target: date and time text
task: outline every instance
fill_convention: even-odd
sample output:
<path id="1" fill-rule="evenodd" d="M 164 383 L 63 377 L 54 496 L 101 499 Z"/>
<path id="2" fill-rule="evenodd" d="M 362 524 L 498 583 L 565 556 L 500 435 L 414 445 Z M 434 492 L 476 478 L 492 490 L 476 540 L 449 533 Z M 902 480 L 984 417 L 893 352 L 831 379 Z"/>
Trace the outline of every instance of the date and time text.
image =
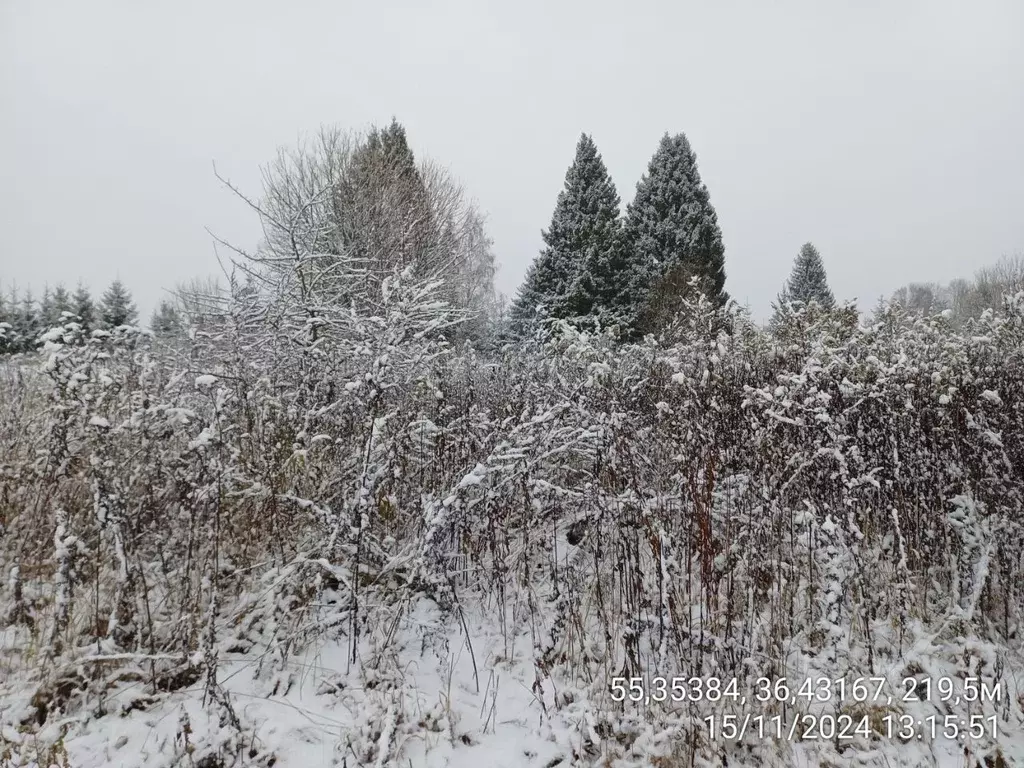
<path id="1" fill-rule="evenodd" d="M 912 702 L 929 701 L 952 706 L 991 703 L 998 704 L 1002 696 L 1002 684 L 975 677 L 905 677 L 898 686 L 885 677 L 830 678 L 821 677 L 798 680 L 762 677 L 754 679 L 752 686 L 735 678 L 697 677 L 614 677 L 610 685 L 612 700 L 642 705 L 700 702 L 733 704 L 739 713 L 709 715 L 702 720 L 710 738 L 740 741 L 747 738 L 786 740 L 816 739 L 842 741 L 875 737 L 905 741 L 943 738 L 962 742 L 998 738 L 998 718 L 996 714 L 934 715 L 918 717 L 900 712 L 899 708 Z M 864 705 L 850 710 L 860 714 L 817 711 L 830 703 Z M 773 704 L 791 707 L 795 710 L 786 714 L 749 712 Z M 873 714 L 865 713 L 872 705 L 876 708 Z M 802 703 L 808 711 L 797 711 Z"/>

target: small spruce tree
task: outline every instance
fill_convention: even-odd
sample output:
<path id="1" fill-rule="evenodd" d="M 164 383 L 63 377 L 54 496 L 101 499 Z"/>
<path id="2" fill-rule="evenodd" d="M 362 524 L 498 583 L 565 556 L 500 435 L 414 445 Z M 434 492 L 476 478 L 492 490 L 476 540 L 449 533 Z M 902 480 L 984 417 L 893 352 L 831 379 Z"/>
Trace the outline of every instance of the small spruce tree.
<path id="1" fill-rule="evenodd" d="M 13 331 L 12 314 L 7 299 L 1 291 L 0 293 L 0 354 L 6 354 L 12 352 Z"/>
<path id="2" fill-rule="evenodd" d="M 53 290 L 52 298 L 53 312 L 57 322 L 59 322 L 64 312 L 74 313 L 71 296 L 65 286 L 59 283 Z"/>
<path id="3" fill-rule="evenodd" d="M 161 301 L 151 317 L 150 328 L 156 337 L 173 337 L 181 334 L 183 327 L 180 315 L 174 305 L 166 299 Z"/>
<path id="4" fill-rule="evenodd" d="M 133 325 L 137 319 L 137 310 L 132 300 L 130 292 L 119 279 L 115 279 L 103 295 L 100 308 L 100 317 L 103 329 L 110 330 L 125 325 Z"/>
<path id="5" fill-rule="evenodd" d="M 45 331 L 57 324 L 58 316 L 55 311 L 52 293 L 48 285 L 44 285 L 43 292 L 39 302 L 38 314 L 41 331 Z"/>
<path id="6" fill-rule="evenodd" d="M 38 307 L 30 287 L 21 300 L 20 310 L 16 316 L 18 323 L 15 327 L 19 340 L 19 351 L 30 351 L 37 346 L 38 338 L 43 330 Z"/>
<path id="7" fill-rule="evenodd" d="M 96 327 L 96 309 L 88 288 L 81 282 L 79 282 L 72 298 L 72 305 L 71 310 L 77 317 L 82 329 L 83 335 L 86 339 Z"/>
<path id="8" fill-rule="evenodd" d="M 835 304 L 834 296 L 828 284 L 825 268 L 820 254 L 812 243 L 807 242 L 801 248 L 796 258 L 789 278 L 777 298 L 775 304 L 776 308 L 787 302 L 796 301 L 807 304 L 813 301 L 827 309 L 832 308 Z"/>
<path id="9" fill-rule="evenodd" d="M 21 296 L 16 285 L 12 284 L 6 297 L 3 321 L 6 323 L 4 345 L 4 352 L 9 353 L 16 353 L 21 351 L 22 343 L 21 333 L 23 321 Z"/>

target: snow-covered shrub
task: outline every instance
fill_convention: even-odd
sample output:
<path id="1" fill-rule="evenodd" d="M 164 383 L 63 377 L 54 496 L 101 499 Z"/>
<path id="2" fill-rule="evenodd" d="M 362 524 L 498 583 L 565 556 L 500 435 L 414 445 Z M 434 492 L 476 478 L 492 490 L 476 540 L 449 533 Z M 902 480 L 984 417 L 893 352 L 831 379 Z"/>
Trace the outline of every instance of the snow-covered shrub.
<path id="1" fill-rule="evenodd" d="M 73 319 L 47 334 L 41 367 L 0 373 L 0 570 L 4 575 L 0 621 L 19 638 L 5 668 L 31 678 L 35 697 L 11 716 L 24 727 L 54 721 L 55 713 L 105 709 L 128 682 L 146 691 L 122 706 L 141 709 L 169 691 L 198 687 L 209 697 L 219 726 L 240 734 L 250 727 L 225 686 L 224 660 L 246 657 L 265 695 L 283 696 L 300 682 L 294 659 L 333 643 L 344 648 L 345 669 L 333 669 L 321 687 L 337 696 L 356 675 L 365 717 L 349 736 L 350 752 L 371 763 L 394 758 L 411 723 L 458 738 L 455 704 L 413 713 L 402 626 L 420 635 L 422 664 L 456 665 L 452 637 L 464 638 L 479 695 L 487 695 L 489 674 L 525 660 L 541 717 L 564 720 L 584 755 L 714 754 L 701 729 L 702 718 L 727 706 L 706 701 L 687 709 L 615 702 L 608 686 L 614 676 L 731 678 L 888 675 L 896 684 L 906 670 L 969 670 L 1010 685 L 1007 665 L 1019 660 L 1024 439 L 1024 295 L 960 329 L 893 308 L 859 328 L 845 311 L 792 308 L 775 334 L 759 330 L 735 307 L 718 308 L 695 296 L 664 339 L 629 345 L 558 322 L 541 339 L 484 352 L 446 342 L 462 316 L 437 299 L 438 286 L 405 271 L 380 281 L 381 293 L 356 311 L 316 293 L 323 272 L 352 266 L 310 257 L 232 287 L 183 346 L 158 345 L 134 328 L 95 333 L 82 345 Z M 480 625 L 496 638 L 500 653 L 478 657 Z M 747 744 L 751 761 L 773 748 Z"/>

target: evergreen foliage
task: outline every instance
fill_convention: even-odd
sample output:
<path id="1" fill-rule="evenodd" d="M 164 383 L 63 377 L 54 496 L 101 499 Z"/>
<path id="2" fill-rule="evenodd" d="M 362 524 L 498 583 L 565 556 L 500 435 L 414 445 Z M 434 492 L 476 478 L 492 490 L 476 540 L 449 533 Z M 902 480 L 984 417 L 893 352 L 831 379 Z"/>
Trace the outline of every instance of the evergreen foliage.
<path id="1" fill-rule="evenodd" d="M 172 337 L 180 335 L 183 330 L 183 324 L 180 315 L 172 302 L 165 299 L 161 301 L 153 313 L 150 322 L 150 328 L 156 337 Z"/>
<path id="2" fill-rule="evenodd" d="M 44 330 L 40 318 L 39 308 L 30 287 L 28 288 L 21 300 L 20 309 L 16 314 L 17 321 L 16 332 L 20 341 L 19 345 L 20 351 L 27 351 L 34 348 L 37 344 L 40 333 Z"/>
<path id="3" fill-rule="evenodd" d="M 96 309 L 92 298 L 88 288 L 80 281 L 77 286 L 71 301 L 71 310 L 77 318 L 84 336 L 88 337 L 96 326 Z"/>
<path id="4" fill-rule="evenodd" d="M 0 347 L 4 353 L 15 353 L 25 351 L 31 348 L 31 340 L 26 337 L 27 327 L 25 311 L 25 304 L 21 294 L 16 285 L 12 285 L 5 297 L 0 308 L 0 325 L 2 332 Z"/>
<path id="5" fill-rule="evenodd" d="M 103 329 L 110 330 L 125 325 L 134 325 L 137 320 L 137 310 L 129 291 L 119 279 L 115 279 L 103 294 L 100 307 L 100 318 Z"/>
<path id="6" fill-rule="evenodd" d="M 282 269 L 294 259 L 313 257 L 331 269 L 320 277 L 326 300 L 350 307 L 364 308 L 374 299 L 383 281 L 410 266 L 418 278 L 439 280 L 442 284 L 439 298 L 466 313 L 468 321 L 452 331 L 460 338 L 480 338 L 493 311 L 495 260 L 480 211 L 447 169 L 428 160 L 418 162 L 409 144 L 405 128 L 395 119 L 386 128 L 372 128 L 366 136 L 347 135 L 334 128 L 323 128 L 314 141 L 301 143 L 296 149 L 280 149 L 277 160 L 264 171 L 264 192 L 258 208 L 266 237 L 260 252 L 278 259 Z"/>
<path id="7" fill-rule="evenodd" d="M 363 143 L 353 151 L 350 171 L 339 191 L 342 216 L 341 243 L 347 254 L 384 275 L 411 265 L 422 271 L 428 270 L 430 253 L 436 239 L 430 202 L 424 180 L 418 169 L 403 126 L 394 119 L 385 129 L 372 128 Z"/>
<path id="8" fill-rule="evenodd" d="M 807 242 L 801 248 L 795 260 L 791 274 L 776 300 L 776 306 L 792 301 L 808 304 L 815 301 L 824 308 L 829 309 L 835 305 L 834 295 L 829 287 L 825 268 L 820 253 L 812 243 Z"/>
<path id="9" fill-rule="evenodd" d="M 38 306 L 38 321 L 40 328 L 44 331 L 60 325 L 62 321 L 62 313 L 67 312 L 73 312 L 71 297 L 63 284 L 59 284 L 52 290 L 46 285 Z"/>
<path id="10" fill-rule="evenodd" d="M 72 298 L 66 287 L 62 283 L 58 283 L 53 292 L 52 297 L 53 311 L 56 323 L 59 323 L 64 312 L 74 313 Z"/>
<path id="11" fill-rule="evenodd" d="M 593 325 L 596 320 L 606 324 L 617 321 L 622 300 L 625 263 L 619 215 L 620 200 L 603 160 L 590 136 L 583 134 L 578 141 L 574 160 L 567 172 L 563 190 L 559 193 L 550 226 L 542 235 L 545 247 L 529 269 L 513 309 L 513 322 L 524 330 L 529 327 L 540 307 L 547 317 L 572 320 L 576 324 Z"/>
<path id="12" fill-rule="evenodd" d="M 51 328 L 57 323 L 59 316 L 55 311 L 52 293 L 48 285 L 44 285 L 43 293 L 39 301 L 38 314 L 38 320 L 41 328 L 44 330 Z"/>
<path id="13" fill-rule="evenodd" d="M 947 746 L 988 767 L 1020 752 L 1024 546 L 1024 298 L 999 277 L 1000 305 L 957 326 L 892 303 L 862 325 L 853 306 L 822 306 L 826 279 L 790 278 L 780 328 L 762 329 L 724 297 L 721 238 L 709 203 L 704 210 L 675 139 L 644 182 L 633 212 L 637 250 L 618 236 L 618 199 L 589 137 L 582 138 L 545 240 L 545 254 L 531 265 L 520 303 L 555 314 L 548 339 L 481 352 L 445 339 L 465 318 L 435 273 L 435 250 L 378 281 L 361 304 L 342 305 L 330 286 L 343 259 L 310 238 L 287 260 L 270 251 L 251 256 L 224 289 L 198 286 L 186 303 L 161 302 L 151 320 L 158 337 L 203 317 L 204 330 L 163 345 L 135 327 L 131 295 L 118 280 L 105 292 L 98 316 L 109 331 L 86 336 L 74 316 L 39 334 L 40 318 L 58 311 L 58 290 L 0 300 L 0 350 L 16 338 L 42 352 L 0 367 L 0 669 L 0 765 L 94 765 L 147 752 L 153 767 L 312 764 L 334 750 L 350 765 L 442 765 L 457 748 L 464 763 L 534 765 L 927 765 L 936 741 L 881 738 L 879 721 L 891 715 L 935 723 L 936 701 L 919 695 L 924 678 L 955 684 L 938 717 L 992 719 L 993 736 Z M 852 738 L 713 738 L 766 680 L 779 728 L 837 721 L 839 711 L 866 730 Z M 622 318 L 661 335 L 631 345 L 578 326 Z M 368 221 L 395 227 L 375 245 L 383 248 L 420 219 L 386 215 L 390 195 L 378 189 Z M 404 131 L 375 134 L 369 151 L 407 170 Z M 632 696 L 638 680 L 664 695 L 666 680 L 687 681 L 687 704 Z M 963 698 L 965 681 L 1001 686 L 1005 696 Z M 96 321 L 88 291 L 80 284 L 71 305 Z M 853 679 L 851 700 L 816 703 Z M 444 232 L 432 203 L 429 237 Z M 870 702 L 877 680 L 893 698 Z"/>
<path id="14" fill-rule="evenodd" d="M 684 133 L 671 136 L 666 132 L 649 164 L 647 171 L 638 184 L 634 200 L 628 205 L 623 230 L 630 256 L 628 317 L 634 334 L 656 331 L 656 327 L 643 327 L 642 318 L 648 311 L 648 300 L 658 294 L 663 305 L 667 297 L 657 284 L 665 278 L 687 286 L 690 280 L 678 280 L 679 272 L 698 279 L 715 305 L 722 306 L 728 298 L 725 292 L 724 246 L 721 231 L 708 191 L 699 174 L 696 157 Z M 664 316 L 664 310 L 653 314 Z"/>
<path id="15" fill-rule="evenodd" d="M 0 354 L 7 354 L 13 351 L 14 342 L 12 316 L 7 297 L 0 291 Z"/>

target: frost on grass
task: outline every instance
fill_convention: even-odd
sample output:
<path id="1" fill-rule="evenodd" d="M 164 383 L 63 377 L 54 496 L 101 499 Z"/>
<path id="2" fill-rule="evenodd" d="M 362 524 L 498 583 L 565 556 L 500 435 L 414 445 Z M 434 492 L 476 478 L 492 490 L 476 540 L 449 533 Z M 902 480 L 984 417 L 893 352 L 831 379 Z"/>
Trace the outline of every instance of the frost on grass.
<path id="1" fill-rule="evenodd" d="M 483 352 L 449 344 L 449 334 L 464 318 L 437 299 L 437 285 L 406 272 L 384 279 L 372 301 L 344 304 L 331 298 L 351 264 L 310 256 L 260 290 L 235 286 L 204 329 L 171 349 L 128 327 L 82 341 L 71 320 L 48 337 L 35 374 L 0 380 L 0 480 L 0 765 L 558 766 L 1013 765 L 1023 760 L 1020 635 L 1024 406 L 1024 303 L 1014 301 L 960 330 L 893 311 L 860 328 L 844 312 L 794 313 L 770 333 L 698 297 L 673 327 L 672 343 L 617 344 L 613 338 L 554 324 L 543 340 Z M 859 736 L 851 741 L 710 740 L 705 718 L 752 712 L 727 699 L 647 703 L 615 700 L 613 678 L 734 678 L 749 692 L 757 678 L 884 677 L 899 696 L 906 678 L 977 679 L 1002 691 L 994 701 L 802 701 L 764 714 L 850 713 L 879 726 L 886 714 L 997 716 L 1001 736 L 960 745 Z"/>

